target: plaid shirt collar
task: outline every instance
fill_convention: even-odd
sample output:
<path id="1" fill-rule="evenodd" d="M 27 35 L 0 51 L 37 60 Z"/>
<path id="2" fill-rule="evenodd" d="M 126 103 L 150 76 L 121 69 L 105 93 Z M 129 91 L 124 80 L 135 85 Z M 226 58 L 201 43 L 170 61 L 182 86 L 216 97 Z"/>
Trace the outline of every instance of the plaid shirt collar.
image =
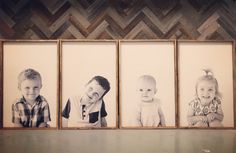
<path id="1" fill-rule="evenodd" d="M 37 102 L 33 105 L 37 105 L 43 101 L 42 97 L 39 95 L 36 99 L 35 101 Z M 19 102 L 22 103 L 28 104 L 25 98 L 24 99 L 24 95 L 20 100 Z"/>

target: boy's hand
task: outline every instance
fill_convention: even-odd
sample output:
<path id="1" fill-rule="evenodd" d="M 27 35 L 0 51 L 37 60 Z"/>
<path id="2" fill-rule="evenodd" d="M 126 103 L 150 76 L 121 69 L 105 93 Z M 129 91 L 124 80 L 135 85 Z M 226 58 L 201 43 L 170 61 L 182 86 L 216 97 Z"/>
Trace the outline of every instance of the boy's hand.
<path id="1" fill-rule="evenodd" d="M 208 122 L 210 122 L 217 118 L 217 114 L 215 113 L 211 113 L 207 115 Z"/>
<path id="2" fill-rule="evenodd" d="M 43 122 L 44 123 L 39 123 L 41 124 L 37 127 L 48 127 L 47 123 Z"/>

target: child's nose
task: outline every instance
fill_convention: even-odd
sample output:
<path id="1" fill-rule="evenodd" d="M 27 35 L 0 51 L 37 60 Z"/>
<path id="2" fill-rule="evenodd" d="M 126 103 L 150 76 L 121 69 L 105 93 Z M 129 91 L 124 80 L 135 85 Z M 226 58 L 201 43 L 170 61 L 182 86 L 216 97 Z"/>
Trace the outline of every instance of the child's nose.
<path id="1" fill-rule="evenodd" d="M 34 93 L 35 91 L 36 90 L 32 88 L 28 91 L 30 91 L 30 93 Z"/>
<path id="2" fill-rule="evenodd" d="M 144 91 L 143 94 L 146 95 L 148 94 L 148 91 Z"/>

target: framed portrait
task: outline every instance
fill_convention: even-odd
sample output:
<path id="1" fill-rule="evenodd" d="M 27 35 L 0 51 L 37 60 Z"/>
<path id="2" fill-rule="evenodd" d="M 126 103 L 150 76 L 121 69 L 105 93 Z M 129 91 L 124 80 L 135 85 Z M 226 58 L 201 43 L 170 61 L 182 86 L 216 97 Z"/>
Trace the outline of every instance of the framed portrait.
<path id="1" fill-rule="evenodd" d="M 36 41 L 30 40 L 3 40 L 2 42 L 2 53 L 1 51 L 2 63 L 2 108 L 3 128 L 11 128 L 16 129 L 20 128 L 39 129 L 39 127 L 56 129 L 58 125 L 59 87 L 58 89 L 59 77 L 59 52 L 58 48 L 59 42 L 55 40 L 40 40 Z"/>
<path id="2" fill-rule="evenodd" d="M 176 93 L 175 84 L 176 80 L 175 69 L 175 41 L 167 41 L 151 40 L 153 41 L 137 40 L 132 41 L 126 40 L 121 40 L 119 46 L 119 59 L 120 93 L 119 97 L 120 99 L 120 128 L 176 128 Z"/>
<path id="3" fill-rule="evenodd" d="M 234 92 L 235 84 L 234 80 L 235 60 L 234 41 L 178 41 L 178 81 L 179 97 L 178 101 L 179 105 L 179 126 L 189 128 L 230 128 L 234 127 L 235 118 L 234 111 L 235 105 Z"/>
<path id="4" fill-rule="evenodd" d="M 81 129 L 118 128 L 118 72 L 117 66 L 118 60 L 118 41 L 99 41 L 93 40 L 89 41 L 77 40 L 72 41 L 70 40 L 62 40 L 61 43 L 61 113 L 61 128 L 68 129 Z"/>

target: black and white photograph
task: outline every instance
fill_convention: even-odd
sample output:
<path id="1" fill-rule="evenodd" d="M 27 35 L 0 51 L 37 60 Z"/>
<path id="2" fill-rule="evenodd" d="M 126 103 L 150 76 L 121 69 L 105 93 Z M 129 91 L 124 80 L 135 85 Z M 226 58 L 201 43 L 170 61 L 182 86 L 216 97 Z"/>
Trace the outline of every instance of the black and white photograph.
<path id="1" fill-rule="evenodd" d="M 58 120 L 57 112 L 58 112 L 59 93 L 58 88 L 58 72 L 59 68 L 58 59 L 58 41 L 4 41 L 3 44 L 3 103 L 3 128 L 57 128 Z"/>
<path id="2" fill-rule="evenodd" d="M 61 128 L 117 128 L 118 126 L 117 122 L 118 112 L 118 98 L 117 100 L 118 88 L 117 59 L 118 59 L 117 55 L 118 51 L 117 49 L 118 41 L 62 41 L 61 46 L 62 76 L 62 93 L 61 102 L 62 106 L 61 111 Z"/>
<path id="3" fill-rule="evenodd" d="M 175 119 L 176 121 L 176 106 L 175 83 L 175 41 L 141 41 L 120 41 L 120 49 L 119 53 L 120 67 L 120 113 L 121 119 L 120 124 L 122 128 L 161 128 L 176 127 Z"/>
<path id="4" fill-rule="evenodd" d="M 234 119 L 233 78 L 233 42 L 214 42 L 208 41 L 202 42 L 184 41 L 180 41 L 178 45 L 179 79 L 179 107 L 180 125 L 181 127 L 200 128 L 215 128 L 234 127 Z"/>

